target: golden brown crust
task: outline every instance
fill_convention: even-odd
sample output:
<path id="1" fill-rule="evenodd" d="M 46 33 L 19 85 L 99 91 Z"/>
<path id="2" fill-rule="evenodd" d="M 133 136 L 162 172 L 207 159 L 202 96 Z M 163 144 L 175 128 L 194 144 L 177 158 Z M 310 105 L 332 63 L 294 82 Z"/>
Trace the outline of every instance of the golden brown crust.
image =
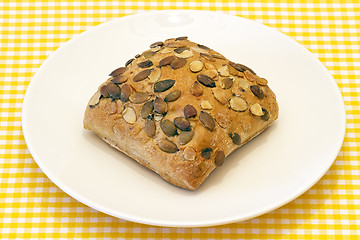
<path id="1" fill-rule="evenodd" d="M 167 40 L 163 43 L 154 44 L 150 50 L 144 52 L 130 63 L 127 67 L 114 71 L 106 82 L 100 86 L 98 91 L 89 102 L 85 112 L 84 121 L 84 127 L 93 131 L 111 145 L 134 159 L 146 167 L 156 172 L 167 181 L 180 187 L 192 190 L 196 189 L 216 167 L 222 164 L 223 158 L 267 128 L 278 116 L 278 107 L 275 95 L 267 85 L 267 81 L 259 77 L 250 69 L 244 65 L 232 63 L 220 54 L 204 46 L 191 42 L 185 38 Z M 192 116 L 191 111 L 184 113 L 184 107 L 191 104 L 192 110 L 196 108 L 196 117 Z M 143 106 L 148 103 L 147 111 Z"/>

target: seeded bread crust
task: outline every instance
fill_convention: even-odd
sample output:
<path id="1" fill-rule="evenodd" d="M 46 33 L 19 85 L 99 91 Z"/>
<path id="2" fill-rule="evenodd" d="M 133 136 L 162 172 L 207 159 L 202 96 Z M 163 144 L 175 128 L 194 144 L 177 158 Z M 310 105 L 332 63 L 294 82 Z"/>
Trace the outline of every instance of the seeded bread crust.
<path id="1" fill-rule="evenodd" d="M 233 63 L 217 52 L 202 45 L 189 41 L 185 36 L 151 44 L 150 49 L 128 61 L 124 67 L 114 70 L 107 81 L 100 86 L 98 90 L 90 100 L 85 112 L 84 121 L 84 127 L 94 132 L 105 141 L 114 147 L 160 175 L 165 180 L 180 187 L 191 190 L 197 189 L 215 168 L 222 165 L 226 156 L 262 132 L 277 119 L 279 110 L 275 95 L 267 85 L 267 80 L 256 75 L 253 70 L 241 64 Z"/>

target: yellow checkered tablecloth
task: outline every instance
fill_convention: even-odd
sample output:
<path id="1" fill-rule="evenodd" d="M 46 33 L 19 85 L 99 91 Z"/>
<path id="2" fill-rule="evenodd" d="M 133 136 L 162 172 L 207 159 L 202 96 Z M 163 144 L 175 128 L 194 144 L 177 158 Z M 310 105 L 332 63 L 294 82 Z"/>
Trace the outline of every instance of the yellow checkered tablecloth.
<path id="1" fill-rule="evenodd" d="M 360 239 L 360 83 L 360 4 L 358 0 L 348 1 L 313 1 L 273 2 L 259 1 L 255 3 L 244 1 L 155 1 L 96 1 L 90 0 L 66 1 L 1 1 L 0 2 L 0 173 L 0 239 L 41 238 L 45 239 L 60 238 L 96 238 L 181 239 L 201 238 L 222 239 Z M 27 149 L 22 132 L 21 123 L 22 102 L 27 87 L 34 73 L 45 59 L 62 43 L 90 27 L 112 19 L 143 11 L 167 9 L 190 9 L 219 11 L 248 18 L 277 29 L 304 45 L 323 63 L 334 77 L 341 91 L 346 105 L 347 121 L 346 137 L 340 152 L 334 164 L 322 179 L 313 187 L 299 198 L 276 210 L 251 220 L 222 226 L 202 228 L 168 228 L 148 226 L 118 219 L 89 208 L 66 194 L 50 181 L 39 168 Z"/>

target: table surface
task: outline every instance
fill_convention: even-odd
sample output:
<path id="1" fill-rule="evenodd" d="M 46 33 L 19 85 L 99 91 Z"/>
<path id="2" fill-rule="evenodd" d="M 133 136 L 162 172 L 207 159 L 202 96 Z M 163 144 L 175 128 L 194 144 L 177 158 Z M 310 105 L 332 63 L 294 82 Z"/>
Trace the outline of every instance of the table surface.
<path id="1" fill-rule="evenodd" d="M 356 1 L 337 2 L 323 1 L 307 2 L 303 1 L 279 2 L 268 3 L 264 1 L 253 3 L 246 1 L 138 1 L 103 1 L 80 0 L 76 1 L 0 1 L 0 8 L 0 239 L 9 239 L 98 238 L 117 239 L 121 238 L 156 239 L 190 239 L 195 238 L 230 239 L 360 239 L 360 79 L 360 3 Z M 21 114 L 24 95 L 33 75 L 46 58 L 64 42 L 91 27 L 112 19 L 144 11 L 169 9 L 190 9 L 218 11 L 247 18 L 274 28 L 284 33 L 303 45 L 321 61 L 333 76 L 343 96 L 347 115 L 346 136 L 341 149 L 333 165 L 321 180 L 305 193 L 293 201 L 278 209 L 256 218 L 242 222 L 213 227 L 199 228 L 170 228 L 149 226 L 115 218 L 90 208 L 67 195 L 47 178 L 33 159 L 26 146 L 21 127 Z"/>

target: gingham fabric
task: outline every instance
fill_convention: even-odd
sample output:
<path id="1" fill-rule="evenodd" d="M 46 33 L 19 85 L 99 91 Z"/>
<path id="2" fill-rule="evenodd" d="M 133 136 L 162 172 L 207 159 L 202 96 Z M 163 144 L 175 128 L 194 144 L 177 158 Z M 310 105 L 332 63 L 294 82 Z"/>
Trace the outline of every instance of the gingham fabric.
<path id="1" fill-rule="evenodd" d="M 358 0 L 338 2 L 317 1 L 313 2 L 302 1 L 269 3 L 264 1 L 252 3 L 245 0 L 239 1 L 153 1 L 95 1 L 89 0 L 67 1 L 0 1 L 0 197 L 0 239 L 68 239 L 98 238 L 115 239 L 127 238 L 148 239 L 197 239 L 201 238 L 222 239 L 360 239 L 360 106 L 360 5 Z M 21 122 L 22 101 L 27 87 L 37 69 L 49 55 L 63 43 L 74 36 L 91 27 L 112 19 L 139 12 L 166 9 L 190 9 L 219 11 L 248 18 L 274 28 L 286 34 L 305 46 L 324 64 L 333 76 L 341 91 L 346 105 L 347 121 L 346 137 L 340 152 L 331 168 L 319 182 L 304 194 L 288 204 L 274 211 L 247 221 L 215 227 L 199 228 L 169 228 L 148 226 L 111 217 L 84 205 L 66 194 L 48 179 L 36 164 L 28 150 L 22 133 Z"/>

